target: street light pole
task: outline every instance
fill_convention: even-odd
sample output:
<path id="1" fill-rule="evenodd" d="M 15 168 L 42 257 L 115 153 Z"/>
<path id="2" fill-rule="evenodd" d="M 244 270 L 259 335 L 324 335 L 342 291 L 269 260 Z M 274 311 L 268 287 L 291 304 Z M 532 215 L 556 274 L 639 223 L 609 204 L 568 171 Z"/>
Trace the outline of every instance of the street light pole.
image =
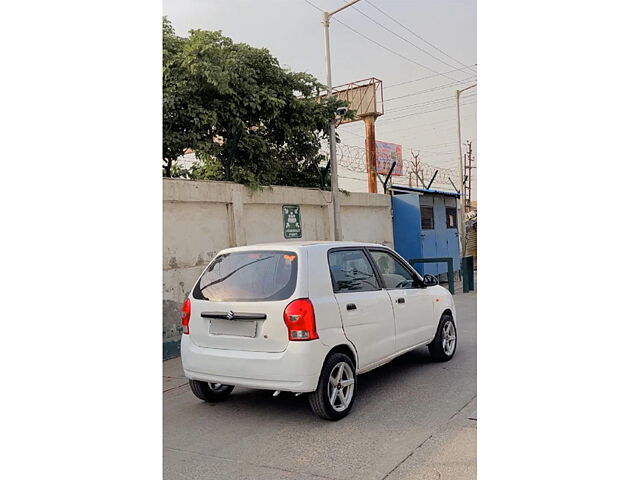
<path id="1" fill-rule="evenodd" d="M 329 122 L 329 146 L 331 179 L 331 184 L 333 211 L 334 227 L 334 240 L 338 241 L 342 239 L 342 232 L 340 216 L 340 206 L 338 180 L 338 169 L 336 155 L 335 118 Z M 331 16 L 348 7 L 356 3 L 361 0 L 352 0 L 352 1 L 331 12 L 323 12 L 322 17 L 322 22 L 324 29 L 325 62 L 327 91 L 327 98 L 332 97 L 332 85 L 330 55 L 329 24 Z"/>
<path id="2" fill-rule="evenodd" d="M 340 214 L 340 207 L 336 150 L 335 120 L 331 119 L 329 123 L 329 148 L 330 160 L 331 182 L 332 200 L 334 227 L 334 240 L 338 241 L 342 240 L 342 234 Z M 330 16 L 328 12 L 324 12 L 323 17 L 325 52 L 325 61 L 327 92 L 327 98 L 332 97 L 332 86 L 330 56 L 329 25 L 329 20 Z"/>
<path id="3" fill-rule="evenodd" d="M 460 90 L 456 90 L 457 119 L 458 135 L 459 163 L 459 176 L 460 194 L 458 228 L 461 241 L 461 256 L 465 256 L 466 252 L 466 227 L 464 219 L 466 211 L 464 204 L 465 200 L 464 169 L 462 150 L 461 129 L 460 106 L 460 94 L 465 91 L 478 86 L 475 84 Z"/>

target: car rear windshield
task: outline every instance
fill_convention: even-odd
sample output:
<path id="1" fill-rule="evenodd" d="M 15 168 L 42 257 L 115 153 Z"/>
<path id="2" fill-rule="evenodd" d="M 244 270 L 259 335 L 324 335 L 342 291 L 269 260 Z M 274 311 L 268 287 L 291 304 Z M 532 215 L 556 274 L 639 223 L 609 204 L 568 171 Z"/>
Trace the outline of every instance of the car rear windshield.
<path id="1" fill-rule="evenodd" d="M 193 292 L 194 298 L 215 301 L 275 301 L 290 298 L 295 290 L 297 277 L 297 256 L 294 252 L 282 251 L 250 251 L 225 254 L 216 257 L 198 281 Z"/>

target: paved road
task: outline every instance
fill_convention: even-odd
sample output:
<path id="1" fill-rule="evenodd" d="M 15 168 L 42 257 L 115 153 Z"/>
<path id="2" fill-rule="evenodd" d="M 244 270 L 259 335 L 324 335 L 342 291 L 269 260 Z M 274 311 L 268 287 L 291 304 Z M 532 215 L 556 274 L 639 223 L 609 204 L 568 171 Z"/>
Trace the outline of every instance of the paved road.
<path id="1" fill-rule="evenodd" d="M 359 377 L 358 395 L 351 414 L 340 422 L 330 422 L 317 418 L 310 410 L 305 397 L 284 393 L 274 398 L 270 392 L 237 388 L 226 402 L 214 405 L 203 403 L 193 396 L 182 374 L 179 358 L 164 363 L 164 479 L 261 479 L 387 479 L 467 479 L 476 477 L 476 293 L 455 295 L 459 321 L 459 344 L 454 360 L 444 364 L 431 362 L 426 347 L 409 353 L 380 368 Z"/>

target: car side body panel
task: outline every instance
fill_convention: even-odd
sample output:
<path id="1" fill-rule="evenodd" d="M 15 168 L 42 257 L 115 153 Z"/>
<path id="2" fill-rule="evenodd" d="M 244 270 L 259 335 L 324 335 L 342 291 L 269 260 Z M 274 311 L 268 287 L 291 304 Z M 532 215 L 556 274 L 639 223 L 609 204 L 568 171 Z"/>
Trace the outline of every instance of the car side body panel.
<path id="1" fill-rule="evenodd" d="M 327 248 L 309 248 L 307 253 L 308 271 L 308 292 L 313 304 L 316 317 L 316 326 L 320 341 L 330 349 L 343 345 L 347 345 L 354 355 L 356 369 L 358 365 L 358 357 L 357 350 L 353 344 L 345 335 L 338 302 L 334 295 L 332 283 L 326 260 Z"/>
<path id="2" fill-rule="evenodd" d="M 440 285 L 433 286 L 426 289 L 433 298 L 434 310 L 434 315 L 436 322 L 439 322 L 443 314 L 446 310 L 450 310 L 455 324 L 457 325 L 457 319 L 455 306 L 453 297 L 448 290 Z"/>
<path id="3" fill-rule="evenodd" d="M 354 344 L 358 354 L 358 364 L 361 368 L 365 368 L 395 353 L 395 327 L 391 302 L 387 293 L 383 290 L 350 293 L 337 293 L 336 297 L 340 306 L 340 313 L 346 337 Z M 356 309 L 350 310 L 347 305 L 355 305 Z"/>

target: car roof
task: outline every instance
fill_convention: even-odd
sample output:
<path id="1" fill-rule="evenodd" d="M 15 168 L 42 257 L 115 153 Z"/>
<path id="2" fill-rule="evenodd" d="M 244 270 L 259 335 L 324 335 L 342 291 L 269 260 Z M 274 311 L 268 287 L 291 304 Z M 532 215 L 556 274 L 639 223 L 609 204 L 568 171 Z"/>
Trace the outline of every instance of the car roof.
<path id="1" fill-rule="evenodd" d="M 347 241 L 285 241 L 283 242 L 262 243 L 251 245 L 235 247 L 224 249 L 225 252 L 260 250 L 299 250 L 309 248 L 322 248 L 327 249 L 341 247 L 354 247 L 358 246 L 377 247 L 385 247 L 385 245 L 365 242 Z"/>

